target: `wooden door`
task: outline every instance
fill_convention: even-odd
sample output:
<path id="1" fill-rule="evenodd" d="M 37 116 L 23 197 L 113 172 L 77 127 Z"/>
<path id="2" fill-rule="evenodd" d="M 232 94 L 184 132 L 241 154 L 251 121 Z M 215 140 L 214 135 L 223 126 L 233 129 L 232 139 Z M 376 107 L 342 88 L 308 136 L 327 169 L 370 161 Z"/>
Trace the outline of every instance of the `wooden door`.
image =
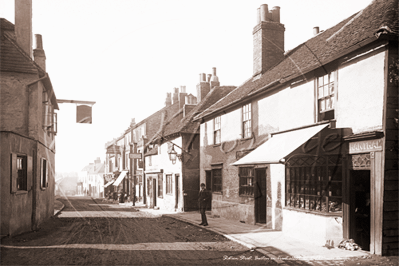
<path id="1" fill-rule="evenodd" d="M 152 185 L 153 192 L 152 190 L 153 198 L 153 205 L 154 207 L 157 206 L 157 180 L 158 179 L 154 178 L 152 183 L 153 187 Z"/>

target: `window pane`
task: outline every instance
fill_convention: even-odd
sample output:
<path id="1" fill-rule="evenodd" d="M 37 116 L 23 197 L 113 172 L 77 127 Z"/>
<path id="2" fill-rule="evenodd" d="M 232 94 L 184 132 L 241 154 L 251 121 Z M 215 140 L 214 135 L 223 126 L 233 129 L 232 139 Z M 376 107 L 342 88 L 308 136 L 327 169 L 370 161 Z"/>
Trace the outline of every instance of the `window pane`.
<path id="1" fill-rule="evenodd" d="M 318 86 L 321 87 L 323 86 L 324 82 L 323 81 L 323 77 L 321 77 L 323 76 L 319 77 L 318 82 Z"/>
<path id="2" fill-rule="evenodd" d="M 325 111 L 325 103 L 324 99 L 320 99 L 322 100 L 319 100 L 319 110 L 321 111 Z"/>
<path id="3" fill-rule="evenodd" d="M 329 79 L 330 77 L 329 81 L 330 83 L 335 81 L 334 80 L 335 76 L 334 78 L 335 74 L 334 76 L 335 72 L 331 72 L 329 75 Z"/>
<path id="4" fill-rule="evenodd" d="M 323 87 L 319 87 L 318 90 L 318 97 L 319 99 L 323 97 L 324 96 L 323 93 Z"/>
<path id="5" fill-rule="evenodd" d="M 334 95 L 332 95 L 330 99 L 330 107 L 331 105 L 330 109 L 334 109 Z"/>
<path id="6" fill-rule="evenodd" d="M 323 88 L 323 91 L 324 97 L 329 95 L 328 86 L 329 85 L 325 85 Z"/>

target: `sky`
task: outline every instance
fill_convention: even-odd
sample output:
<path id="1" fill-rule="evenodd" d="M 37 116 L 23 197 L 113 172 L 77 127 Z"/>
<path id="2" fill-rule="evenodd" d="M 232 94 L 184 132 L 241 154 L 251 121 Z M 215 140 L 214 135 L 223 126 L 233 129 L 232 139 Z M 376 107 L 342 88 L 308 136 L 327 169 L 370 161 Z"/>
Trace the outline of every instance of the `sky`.
<path id="1" fill-rule="evenodd" d="M 149 0 L 33 0 L 33 34 L 41 34 L 46 57 L 46 70 L 49 74 L 57 99 L 93 101 L 93 124 L 76 124 L 76 104 L 59 104 L 58 117 L 58 131 L 56 139 L 56 172 L 77 172 L 98 157 L 105 161 L 105 143 L 120 136 L 129 126 L 132 117 L 137 123 L 165 106 L 166 92 L 172 92 L 175 87 L 186 86 L 186 92 L 195 95 L 200 73 L 212 74 L 212 67 L 216 67 L 220 84 L 239 86 L 252 75 L 253 43 L 252 31 L 256 23 L 256 9 L 263 4 L 268 4 L 269 10 L 275 6 L 280 6 L 280 22 L 285 25 L 285 51 L 292 49 L 313 37 L 313 27 L 318 26 L 322 30 L 326 30 L 370 4 L 372 0 L 300 0 Z M 0 16 L 14 23 L 14 0 L 0 0 Z"/>

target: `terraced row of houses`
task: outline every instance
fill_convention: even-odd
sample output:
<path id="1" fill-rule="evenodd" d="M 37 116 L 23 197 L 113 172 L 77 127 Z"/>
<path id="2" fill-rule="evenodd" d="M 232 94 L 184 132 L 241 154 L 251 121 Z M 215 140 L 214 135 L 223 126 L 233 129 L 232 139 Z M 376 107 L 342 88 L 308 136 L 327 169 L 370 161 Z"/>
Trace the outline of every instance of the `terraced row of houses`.
<path id="1" fill-rule="evenodd" d="M 184 87 L 176 88 L 173 95 L 168 92 L 164 107 L 139 123 L 132 122 L 124 134 L 106 144 L 106 164 L 107 186 L 116 181 L 118 187 L 149 207 L 177 211 L 196 210 L 199 184 L 203 182 L 212 193 L 211 215 L 252 224 L 259 224 L 274 230 L 280 230 L 294 237 L 322 244 L 328 241 L 336 245 L 344 238 L 351 238 L 371 254 L 398 255 L 398 28 L 398 0 L 374 0 L 368 7 L 322 32 L 315 28 L 313 37 L 290 51 L 284 51 L 284 26 L 280 21 L 280 8 L 263 5 L 258 9 L 258 21 L 253 30 L 253 74 L 240 86 L 221 86 L 214 67 L 211 75 L 200 74 L 196 96 L 187 94 Z"/>

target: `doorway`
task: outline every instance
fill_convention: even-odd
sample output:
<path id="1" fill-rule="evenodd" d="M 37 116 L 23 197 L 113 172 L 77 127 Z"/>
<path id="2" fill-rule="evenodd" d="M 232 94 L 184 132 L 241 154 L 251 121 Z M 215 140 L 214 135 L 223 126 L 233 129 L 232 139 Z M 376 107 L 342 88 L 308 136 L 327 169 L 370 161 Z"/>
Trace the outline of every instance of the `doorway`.
<path id="1" fill-rule="evenodd" d="M 256 223 L 260 223 L 265 224 L 266 222 L 266 198 L 267 200 L 266 191 L 266 170 L 267 169 L 264 168 L 260 169 L 255 169 L 255 185 L 254 189 L 255 189 L 254 193 L 255 199 L 255 217 Z"/>
<path id="2" fill-rule="evenodd" d="M 209 200 L 207 205 L 207 209 L 208 211 L 212 210 L 212 192 L 211 194 L 212 188 L 212 178 L 211 171 L 205 171 L 206 175 L 206 189 L 208 192 L 211 198 Z"/>
<path id="3" fill-rule="evenodd" d="M 370 219 L 371 215 L 370 210 L 370 170 L 350 170 L 350 192 L 351 190 L 350 197 L 350 238 L 354 240 L 363 250 L 370 251 L 370 231 L 371 233 L 370 225 Z"/>
<path id="4" fill-rule="evenodd" d="M 153 178 L 152 185 L 152 189 L 153 203 L 153 207 L 156 207 L 157 205 L 157 182 L 156 178 Z"/>

